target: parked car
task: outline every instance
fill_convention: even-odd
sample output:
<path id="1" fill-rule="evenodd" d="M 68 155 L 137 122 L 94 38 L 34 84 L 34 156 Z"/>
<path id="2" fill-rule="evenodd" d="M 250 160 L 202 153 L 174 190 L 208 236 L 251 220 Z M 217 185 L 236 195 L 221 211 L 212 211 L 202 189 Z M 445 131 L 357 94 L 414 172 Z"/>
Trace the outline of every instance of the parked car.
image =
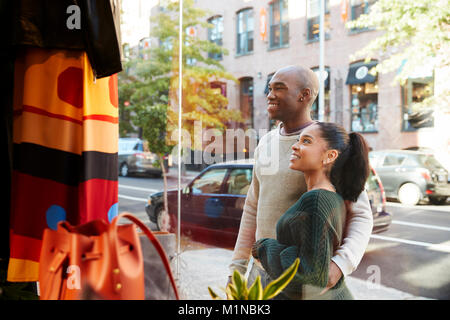
<path id="1" fill-rule="evenodd" d="M 181 208 L 182 216 L 181 233 L 191 236 L 195 240 L 205 243 L 227 248 L 233 248 L 237 238 L 245 199 L 252 179 L 253 159 L 221 163 L 209 166 L 196 176 L 181 192 Z M 391 215 L 385 211 L 385 198 L 381 181 L 372 169 L 366 185 L 371 204 L 374 221 L 374 233 L 386 230 L 391 222 Z M 163 223 L 162 215 L 163 205 L 163 192 L 158 192 L 150 195 L 145 208 L 150 220 L 160 229 Z M 168 202 L 170 231 L 175 233 L 177 222 L 177 189 L 168 191 Z"/>
<path id="2" fill-rule="evenodd" d="M 120 138 L 119 141 L 118 155 L 119 169 L 119 175 L 124 176 L 128 176 L 134 173 L 144 173 L 156 176 L 161 176 L 162 172 L 161 167 L 156 166 L 157 156 L 148 150 L 147 143 L 137 138 Z"/>
<path id="3" fill-rule="evenodd" d="M 444 204 L 450 194 L 450 185 L 448 182 L 448 172 L 438 161 L 432 153 L 420 151 L 404 150 L 382 150 L 369 152 L 370 164 L 375 168 L 382 182 L 387 197 L 396 198 L 403 204 L 417 205 L 421 200 L 428 198 L 432 204 Z"/>

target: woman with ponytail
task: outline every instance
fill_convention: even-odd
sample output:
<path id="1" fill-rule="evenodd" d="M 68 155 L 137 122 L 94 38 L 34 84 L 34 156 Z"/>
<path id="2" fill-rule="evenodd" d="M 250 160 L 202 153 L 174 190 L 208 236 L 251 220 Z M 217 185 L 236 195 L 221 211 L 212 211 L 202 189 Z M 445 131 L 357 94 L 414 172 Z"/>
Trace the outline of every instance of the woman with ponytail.
<path id="1" fill-rule="evenodd" d="M 290 169 L 302 171 L 307 185 L 307 192 L 302 195 L 299 200 L 284 213 L 278 221 L 276 227 L 277 239 L 260 239 L 253 245 L 252 254 L 260 262 L 271 279 L 276 279 L 299 257 L 300 265 L 296 275 L 279 297 L 286 299 L 354 299 L 342 277 L 334 287 L 327 291 L 328 269 L 333 253 L 341 243 L 344 237 L 346 220 L 351 211 L 350 204 L 355 201 L 363 190 L 369 173 L 368 147 L 364 138 L 358 133 L 347 133 L 345 129 L 334 123 L 317 122 L 303 130 L 297 143 L 292 146 L 292 154 L 290 160 Z"/>

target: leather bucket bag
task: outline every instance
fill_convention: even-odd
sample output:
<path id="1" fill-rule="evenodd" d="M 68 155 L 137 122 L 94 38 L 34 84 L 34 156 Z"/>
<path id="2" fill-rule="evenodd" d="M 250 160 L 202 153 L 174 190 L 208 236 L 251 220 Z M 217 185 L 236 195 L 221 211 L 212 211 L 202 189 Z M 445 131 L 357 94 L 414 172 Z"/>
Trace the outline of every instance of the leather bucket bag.
<path id="1" fill-rule="evenodd" d="M 128 213 L 123 213 L 115 217 L 110 225 L 102 220 L 97 220 L 78 226 L 72 226 L 66 222 L 60 222 L 56 230 L 46 229 L 44 233 L 40 259 L 39 274 L 40 294 L 41 300 L 76 300 L 93 296 L 100 299 L 125 300 L 143 300 L 145 296 L 144 291 L 144 266 L 141 246 L 136 226 L 140 228 L 154 246 L 160 257 L 166 270 L 175 294 L 175 298 L 180 299 L 168 259 L 161 245 L 154 235 L 139 219 Z M 119 226 L 118 222 L 123 217 L 134 223 Z"/>

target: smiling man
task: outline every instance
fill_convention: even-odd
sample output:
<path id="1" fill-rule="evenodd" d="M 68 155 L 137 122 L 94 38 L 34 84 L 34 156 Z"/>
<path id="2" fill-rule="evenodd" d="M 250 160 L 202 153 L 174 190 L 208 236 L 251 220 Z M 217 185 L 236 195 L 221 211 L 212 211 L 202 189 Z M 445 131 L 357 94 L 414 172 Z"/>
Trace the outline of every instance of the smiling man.
<path id="1" fill-rule="evenodd" d="M 308 68 L 297 66 L 288 66 L 277 71 L 269 82 L 268 105 L 267 111 L 270 119 L 281 121 L 279 126 L 262 137 L 254 153 L 255 161 L 252 181 L 245 202 L 238 238 L 234 249 L 232 261 L 230 268 L 231 274 L 236 269 L 244 275 L 251 255 L 251 249 L 254 242 L 262 238 L 276 238 L 276 232 L 275 227 L 278 220 L 285 211 L 295 203 L 306 190 L 306 185 L 303 173 L 289 169 L 289 163 L 292 145 L 297 141 L 303 129 L 314 123 L 310 116 L 310 108 L 317 96 L 319 84 L 317 77 L 313 71 Z M 353 214 L 348 218 L 346 236 L 334 254 L 329 267 L 329 280 L 326 290 L 333 287 L 343 275 L 348 275 L 356 269 L 363 256 L 370 237 L 373 225 L 371 208 L 366 191 L 363 191 L 352 207 Z M 250 284 L 260 275 L 264 286 L 269 279 L 267 274 L 259 263 L 255 262 L 252 266 L 249 276 Z"/>

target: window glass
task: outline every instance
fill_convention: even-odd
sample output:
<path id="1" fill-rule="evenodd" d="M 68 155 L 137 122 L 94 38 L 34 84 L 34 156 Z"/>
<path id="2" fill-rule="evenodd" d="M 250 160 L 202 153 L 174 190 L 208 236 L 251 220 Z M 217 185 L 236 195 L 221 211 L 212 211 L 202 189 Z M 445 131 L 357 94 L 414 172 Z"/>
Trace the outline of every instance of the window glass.
<path id="1" fill-rule="evenodd" d="M 320 0 L 307 0 L 307 40 L 319 40 L 319 33 L 320 11 Z M 325 0 L 325 38 L 329 37 L 330 27 L 330 17 L 329 4 L 329 0 Z"/>
<path id="2" fill-rule="evenodd" d="M 418 156 L 420 163 L 427 167 L 436 168 L 443 168 L 443 167 L 436 158 L 432 155 L 421 155 L 419 156 Z"/>
<path id="3" fill-rule="evenodd" d="M 222 46 L 223 42 L 222 40 L 223 38 L 223 18 L 222 16 L 218 16 L 212 18 L 208 20 L 209 23 L 213 25 L 213 27 L 208 29 L 208 40 L 218 45 L 218 46 Z M 217 60 L 221 60 L 222 58 L 222 54 L 220 53 L 213 53 L 209 52 L 207 57 Z"/>
<path id="4" fill-rule="evenodd" d="M 253 9 L 244 9 L 237 13 L 237 53 L 242 54 L 249 53 L 253 51 L 253 28 L 254 30 L 253 23 L 254 25 L 253 18 Z"/>
<path id="5" fill-rule="evenodd" d="M 409 79 L 405 86 L 403 86 L 403 130 L 408 131 L 413 131 L 420 128 L 433 127 L 434 123 L 433 110 L 430 108 L 420 106 L 420 103 L 434 94 L 434 77 L 428 77 L 424 78 Z"/>
<path id="6" fill-rule="evenodd" d="M 397 155 L 393 154 L 391 155 L 386 155 L 383 162 L 383 166 L 400 166 L 406 158 L 406 156 L 402 155 Z"/>
<path id="7" fill-rule="evenodd" d="M 233 169 L 231 172 L 226 185 L 226 189 L 229 194 L 246 195 L 250 185 L 252 178 L 252 169 Z"/>
<path id="8" fill-rule="evenodd" d="M 240 79 L 240 109 L 245 125 L 249 127 L 253 127 L 253 78 L 248 77 Z"/>
<path id="9" fill-rule="evenodd" d="M 323 121 L 330 121 L 330 85 L 329 87 L 330 79 L 330 70 L 326 66 L 325 70 L 326 74 L 325 79 L 324 94 L 325 92 L 324 99 L 324 117 Z M 311 107 L 311 111 L 310 114 L 312 119 L 314 120 L 318 120 L 318 116 L 319 94 Z M 312 69 L 316 74 L 319 79 L 320 72 L 319 74 L 319 68 L 312 68 Z"/>
<path id="10" fill-rule="evenodd" d="M 288 10 L 288 4 L 286 0 L 274 0 L 270 5 L 270 47 L 275 48 L 289 43 L 289 33 Z"/>
<path id="11" fill-rule="evenodd" d="M 192 186 L 192 194 L 215 193 L 220 193 L 221 186 L 226 173 L 227 169 L 213 169 L 208 171 L 199 178 L 195 180 Z"/>
<path id="12" fill-rule="evenodd" d="M 378 82 L 377 80 L 373 83 L 364 83 L 351 85 L 351 89 L 352 123 L 351 122 L 352 131 L 363 132 L 376 132 L 378 129 Z"/>
<path id="13" fill-rule="evenodd" d="M 351 6 L 351 19 L 354 20 L 358 19 L 362 14 L 368 14 L 370 9 L 370 8 L 376 0 L 351 0 L 350 4 Z"/>

